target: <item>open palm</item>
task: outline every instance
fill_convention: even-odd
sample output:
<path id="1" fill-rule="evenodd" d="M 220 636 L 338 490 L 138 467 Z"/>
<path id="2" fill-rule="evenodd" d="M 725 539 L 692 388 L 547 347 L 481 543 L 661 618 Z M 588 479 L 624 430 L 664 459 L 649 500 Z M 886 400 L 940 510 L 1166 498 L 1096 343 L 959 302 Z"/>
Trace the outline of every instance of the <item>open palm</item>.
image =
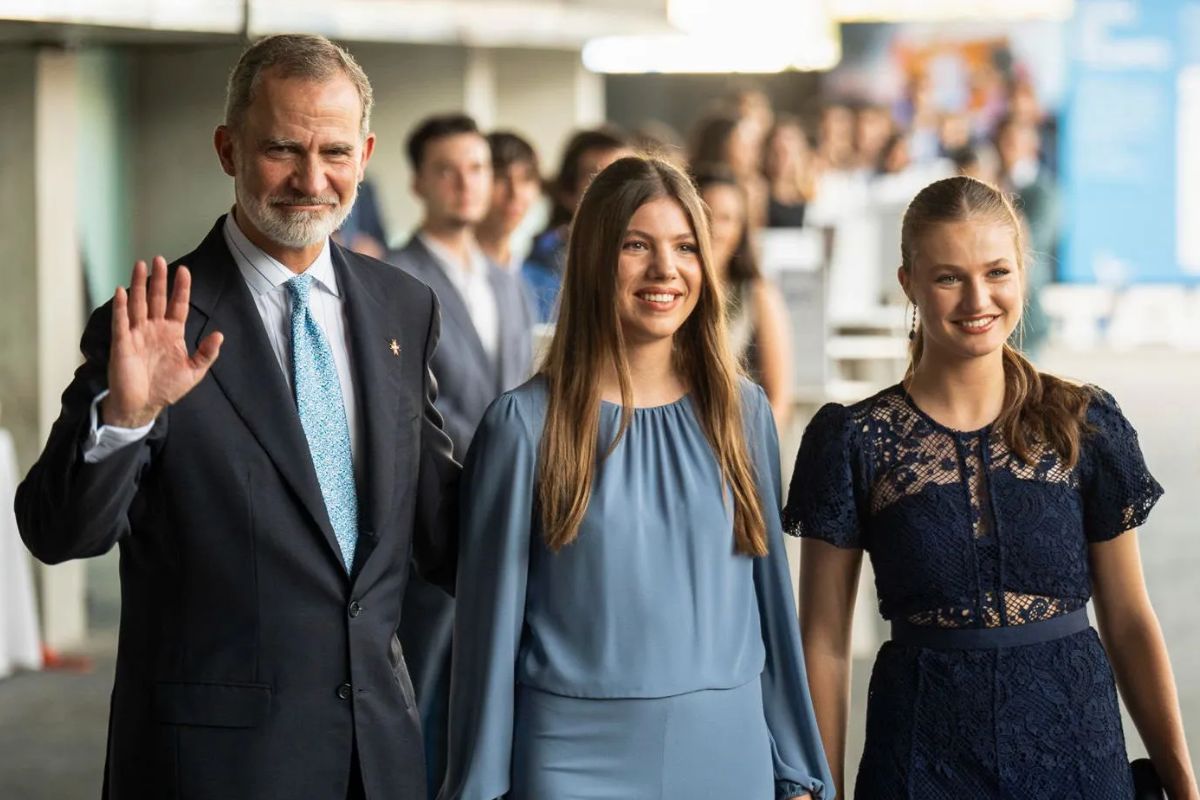
<path id="1" fill-rule="evenodd" d="M 215 331 L 201 341 L 195 353 L 189 355 L 184 333 L 190 298 L 190 272 L 184 266 L 178 267 L 171 296 L 167 297 L 167 268 L 165 260 L 160 256 L 155 258 L 148 279 L 145 261 L 135 263 L 130 289 L 118 288 L 113 298 L 112 313 L 112 339 L 108 369 L 109 393 L 102 402 L 101 413 L 105 424 L 131 428 L 140 427 L 154 420 L 163 409 L 181 399 L 202 379 L 218 356 L 223 335 Z"/>

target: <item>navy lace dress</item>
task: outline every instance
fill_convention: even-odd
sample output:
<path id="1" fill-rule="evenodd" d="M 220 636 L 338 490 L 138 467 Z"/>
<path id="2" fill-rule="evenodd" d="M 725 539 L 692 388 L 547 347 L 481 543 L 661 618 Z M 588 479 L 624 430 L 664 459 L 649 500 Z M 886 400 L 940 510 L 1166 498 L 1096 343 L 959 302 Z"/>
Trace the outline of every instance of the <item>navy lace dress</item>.
<path id="1" fill-rule="evenodd" d="M 1146 468 L 1135 432 L 1111 396 L 1095 388 L 1078 465 L 1068 470 L 1054 452 L 1044 448 L 1027 464 L 1009 451 L 999 433 L 989 428 L 966 433 L 944 427 L 922 412 L 899 385 L 852 406 L 825 405 L 806 430 L 796 464 L 784 520 L 789 532 L 868 552 L 875 572 L 881 614 L 892 623 L 893 637 L 878 653 L 869 688 L 866 743 L 856 782 L 856 798 L 955 798 L 1129 799 L 1133 795 L 1114 682 L 1106 655 L 1083 610 L 1090 596 L 1088 546 L 1140 525 L 1163 491 Z"/>

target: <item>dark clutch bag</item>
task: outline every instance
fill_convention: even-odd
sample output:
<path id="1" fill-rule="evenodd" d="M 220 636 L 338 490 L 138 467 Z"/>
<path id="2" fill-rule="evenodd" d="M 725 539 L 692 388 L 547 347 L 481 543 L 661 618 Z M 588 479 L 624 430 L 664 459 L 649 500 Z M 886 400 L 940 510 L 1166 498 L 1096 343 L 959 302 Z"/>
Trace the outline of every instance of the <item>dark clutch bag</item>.
<path id="1" fill-rule="evenodd" d="M 1134 788 L 1134 800 L 1165 800 L 1166 796 L 1162 783 L 1151 761 L 1147 757 L 1129 762 L 1132 775 Z"/>

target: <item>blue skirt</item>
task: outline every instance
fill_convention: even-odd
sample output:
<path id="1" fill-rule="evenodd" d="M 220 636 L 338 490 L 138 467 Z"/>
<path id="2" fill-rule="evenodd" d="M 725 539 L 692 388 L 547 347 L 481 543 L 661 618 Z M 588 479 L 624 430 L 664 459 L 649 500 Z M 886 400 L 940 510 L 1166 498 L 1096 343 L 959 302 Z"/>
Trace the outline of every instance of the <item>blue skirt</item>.
<path id="1" fill-rule="evenodd" d="M 893 639 L 879 651 L 869 689 L 866 743 L 855 788 L 855 800 L 924 800 L 948 798 L 991 800 L 1046 798 L 1069 800 L 1126 800 L 1134 796 L 1114 682 L 1104 650 L 1095 631 L 1088 626 L 1086 612 L 1082 610 L 1061 617 L 1004 628 L 950 630 L 893 626 Z"/>
<path id="2" fill-rule="evenodd" d="M 664 698 L 632 699 L 588 699 L 567 697 L 518 686 L 510 800 L 673 800 L 677 798 L 736 798 L 740 800 L 774 800 L 774 779 L 770 740 L 765 721 L 760 680 L 755 680 L 734 689 L 698 691 Z"/>

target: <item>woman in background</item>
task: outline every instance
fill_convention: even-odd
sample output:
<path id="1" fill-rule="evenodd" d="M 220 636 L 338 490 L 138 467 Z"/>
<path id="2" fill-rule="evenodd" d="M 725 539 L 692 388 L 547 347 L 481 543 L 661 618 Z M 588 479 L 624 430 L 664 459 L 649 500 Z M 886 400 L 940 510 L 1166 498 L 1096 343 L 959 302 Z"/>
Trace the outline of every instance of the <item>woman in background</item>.
<path id="1" fill-rule="evenodd" d="M 743 800 L 834 797 L 808 696 L 779 516 L 778 441 L 763 392 L 739 376 L 724 333 L 722 300 L 701 202 L 685 174 L 664 160 L 629 157 L 600 172 L 583 197 L 571 234 L 558 324 L 541 375 L 496 400 L 483 419 L 465 462 L 451 708 L 449 769 L 440 797 L 444 800 L 571 800 L 575 798 L 737 798 Z"/>
<path id="2" fill-rule="evenodd" d="M 702 119 L 694 130 L 689 160 L 693 170 L 697 172 L 714 169 L 725 169 L 733 175 L 746 197 L 746 217 L 751 230 L 756 231 L 765 226 L 768 197 L 768 186 L 761 171 L 762 137 L 757 131 L 757 123 L 748 117 L 719 113 Z"/>
<path id="3" fill-rule="evenodd" d="M 577 131 L 566 144 L 558 173 L 548 188 L 551 210 L 547 228 L 535 237 L 521 273 L 533 302 L 536 320 L 541 323 L 554 322 L 565 265 L 568 234 L 574 214 L 586 188 L 595 175 L 617 159 L 629 153 L 627 136 L 621 131 L 609 125 L 597 128 Z"/>
<path id="4" fill-rule="evenodd" d="M 877 655 L 869 692 L 866 743 L 855 788 L 857 798 L 1073 798 L 1127 800 L 1134 796 L 1113 675 L 1172 800 L 1198 800 L 1167 652 L 1143 582 L 1136 531 L 1162 492 L 1143 461 L 1136 434 L 1110 394 L 1038 372 L 1009 342 L 1025 302 L 1025 252 L 1019 220 L 1007 195 L 977 180 L 957 176 L 927 185 L 910 204 L 902 225 L 900 282 L 915 310 L 910 367 L 902 383 L 849 407 L 829 403 L 816 414 L 801 443 L 785 516 L 788 527 L 802 536 L 801 625 L 816 713 L 836 781 L 843 771 L 848 700 L 851 618 L 863 549 L 870 553 L 883 616 L 891 622 L 892 638 Z M 1090 627 L 1085 606 L 1094 593 L 1099 634 Z"/>
<path id="5" fill-rule="evenodd" d="M 791 348 L 787 313 L 780 291 L 762 276 L 750 240 L 744 193 L 731 173 L 714 167 L 700 172 L 695 178 L 701 197 L 710 210 L 713 263 L 714 271 L 724 290 L 728 333 L 732 352 L 755 382 L 763 386 L 778 428 L 784 430 L 791 412 Z"/>
<path id="6" fill-rule="evenodd" d="M 763 171 L 768 183 L 767 227 L 797 228 L 803 226 L 806 206 L 813 196 L 815 187 L 814 155 L 806 133 L 798 119 L 790 116 L 781 116 L 766 138 L 763 162 Z"/>

